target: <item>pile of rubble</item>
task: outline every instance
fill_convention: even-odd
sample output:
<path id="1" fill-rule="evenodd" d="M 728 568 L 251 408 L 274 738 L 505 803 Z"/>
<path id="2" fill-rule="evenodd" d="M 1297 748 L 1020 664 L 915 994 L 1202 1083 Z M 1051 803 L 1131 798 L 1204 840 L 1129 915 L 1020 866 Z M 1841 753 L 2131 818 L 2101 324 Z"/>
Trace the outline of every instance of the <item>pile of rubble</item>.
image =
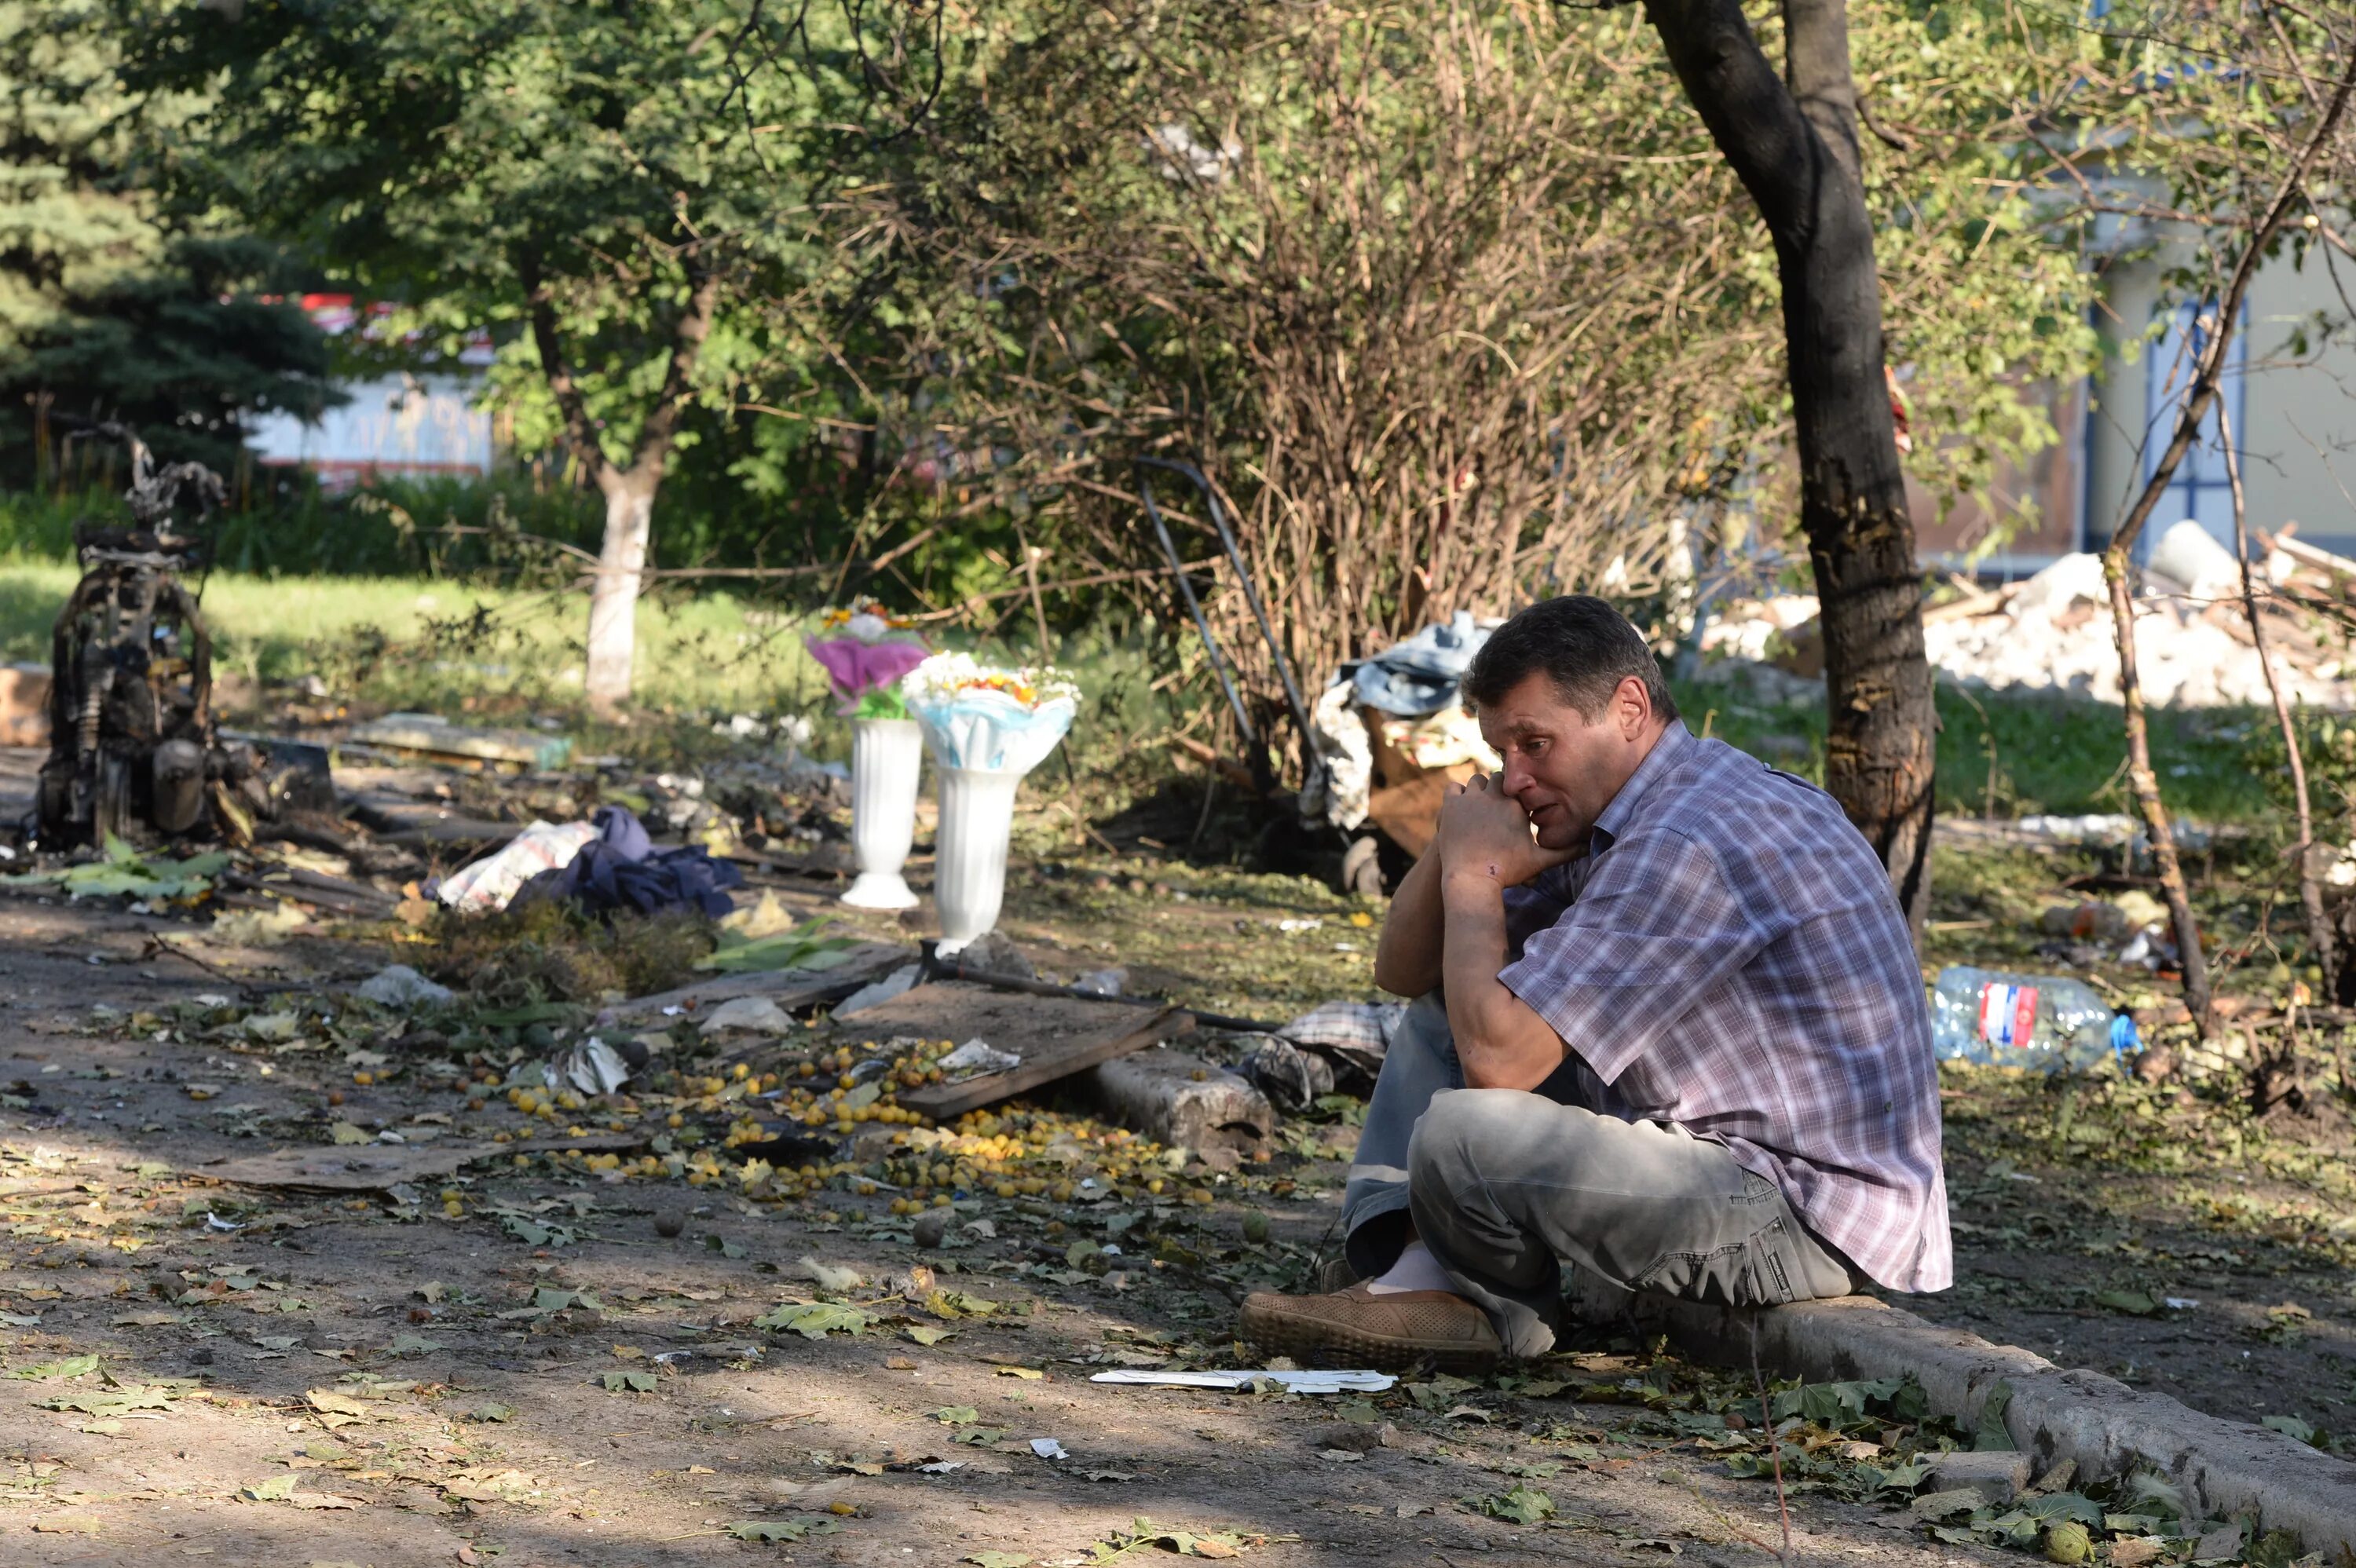
<path id="1" fill-rule="evenodd" d="M 2121 699 L 2115 625 L 2099 556 L 2071 554 L 2022 581 L 1965 595 L 1924 612 L 1926 653 L 1933 667 L 1965 684 L 1997 689 L 2053 690 L 2111 703 Z M 2190 708 L 2270 704 L 2271 698 L 2244 611 L 2240 571 L 2232 555 L 2194 521 L 2176 524 L 2157 541 L 2140 578 L 2136 623 L 2138 670 L 2147 699 L 2155 705 Z M 2285 535 L 2267 540 L 2267 555 L 2253 567 L 2267 642 L 2286 699 L 2331 710 L 2356 708 L 2356 653 L 2348 646 L 2343 622 L 2314 613 L 2325 604 L 2345 604 L 2356 565 Z M 1814 598 L 1794 595 L 1731 606 L 1704 629 L 1703 678 L 1743 685 L 1769 699 L 1816 700 L 1822 663 Z"/>

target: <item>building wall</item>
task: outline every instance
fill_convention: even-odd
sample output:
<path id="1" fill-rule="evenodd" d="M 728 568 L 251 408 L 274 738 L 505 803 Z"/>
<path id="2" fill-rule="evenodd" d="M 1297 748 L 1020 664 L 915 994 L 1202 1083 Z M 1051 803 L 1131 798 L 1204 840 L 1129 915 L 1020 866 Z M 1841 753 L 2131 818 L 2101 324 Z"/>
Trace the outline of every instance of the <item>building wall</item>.
<path id="1" fill-rule="evenodd" d="M 2356 352 L 2347 333 L 2316 330 L 2317 312 L 2344 323 L 2348 314 L 2319 257 L 2302 270 L 2282 256 L 2262 266 L 2250 288 L 2238 397 L 2231 387 L 2251 528 L 2271 531 L 2296 520 L 2300 538 L 2345 553 L 2356 553 Z M 2082 460 L 2084 475 L 2082 542 L 2097 549 L 2140 490 L 2148 466 L 2173 434 L 2172 415 L 2165 401 L 2168 354 L 2165 344 L 2131 341 L 2149 326 L 2158 307 L 2165 261 L 2158 257 L 2113 263 L 2107 271 L 2104 329 L 2115 344 L 2095 380 Z M 2149 519 L 2145 533 L 2153 538 L 2181 518 L 2183 506 L 2166 505 Z M 2230 543 L 2230 512 L 2202 517 L 2213 532 Z M 2291 339 L 2303 324 L 2310 340 L 2303 357 Z M 2154 401 L 2155 355 L 2163 397 Z M 2351 269 L 2350 288 L 2356 295 L 2356 269 Z"/>
<path id="2" fill-rule="evenodd" d="M 345 384 L 350 401 L 327 412 L 316 426 L 281 413 L 258 421 L 251 437 L 258 460 L 265 464 L 299 464 L 313 469 L 330 489 L 348 485 L 372 474 L 483 475 L 490 473 L 493 458 L 492 417 L 471 403 L 478 385 L 472 377 L 395 375 Z"/>

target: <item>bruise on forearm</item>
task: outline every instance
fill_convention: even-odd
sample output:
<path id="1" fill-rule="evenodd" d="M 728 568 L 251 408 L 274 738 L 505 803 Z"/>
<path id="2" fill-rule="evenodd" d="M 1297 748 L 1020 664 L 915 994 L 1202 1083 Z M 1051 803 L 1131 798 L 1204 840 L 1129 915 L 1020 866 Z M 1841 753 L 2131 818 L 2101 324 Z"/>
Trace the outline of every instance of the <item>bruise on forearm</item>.
<path id="1" fill-rule="evenodd" d="M 1444 882 L 1444 988 L 1451 1033 L 1469 1086 L 1533 1090 L 1561 1063 L 1565 1048 L 1550 1026 L 1497 978 L 1506 962 L 1508 933 L 1501 883 L 1492 877 L 1451 876 Z"/>

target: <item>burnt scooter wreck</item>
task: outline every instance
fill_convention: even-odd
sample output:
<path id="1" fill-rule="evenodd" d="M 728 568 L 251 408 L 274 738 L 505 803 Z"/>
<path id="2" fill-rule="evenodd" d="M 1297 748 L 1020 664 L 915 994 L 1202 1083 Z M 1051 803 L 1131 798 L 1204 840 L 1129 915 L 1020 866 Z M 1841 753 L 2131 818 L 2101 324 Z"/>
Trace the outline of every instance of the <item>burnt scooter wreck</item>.
<path id="1" fill-rule="evenodd" d="M 204 528 L 227 496 L 221 476 L 198 463 L 158 465 L 134 431 L 108 422 L 90 433 L 124 443 L 131 455 L 130 526 L 79 522 L 74 538 L 83 574 L 59 616 L 52 635 L 51 752 L 39 774 L 37 831 L 44 848 L 102 847 L 110 837 L 130 841 L 214 836 L 241 846 L 251 841 L 255 820 L 273 811 L 264 755 L 253 745 L 220 742 L 211 709 L 211 645 L 197 601 L 180 577 L 206 561 Z"/>

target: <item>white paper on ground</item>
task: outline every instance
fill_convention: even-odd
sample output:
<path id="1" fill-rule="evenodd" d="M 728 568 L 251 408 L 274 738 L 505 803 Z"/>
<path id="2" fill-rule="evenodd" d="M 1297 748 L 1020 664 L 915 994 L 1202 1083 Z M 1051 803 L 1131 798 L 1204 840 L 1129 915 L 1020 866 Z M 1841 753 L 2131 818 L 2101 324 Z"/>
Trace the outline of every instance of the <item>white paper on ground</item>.
<path id="1" fill-rule="evenodd" d="M 934 1065 L 944 1072 L 952 1083 L 983 1074 L 1007 1072 L 1020 1066 L 1022 1060 L 1018 1055 L 997 1049 L 976 1037 L 939 1059 Z"/>
<path id="2" fill-rule="evenodd" d="M 1294 1393 L 1379 1392 L 1389 1390 L 1398 1381 L 1390 1374 L 1363 1370 L 1269 1371 L 1263 1370 L 1165 1371 L 1148 1369 L 1123 1369 L 1094 1374 L 1089 1381 L 1098 1383 L 1233 1390 L 1240 1389 L 1256 1380 L 1271 1380 Z"/>

